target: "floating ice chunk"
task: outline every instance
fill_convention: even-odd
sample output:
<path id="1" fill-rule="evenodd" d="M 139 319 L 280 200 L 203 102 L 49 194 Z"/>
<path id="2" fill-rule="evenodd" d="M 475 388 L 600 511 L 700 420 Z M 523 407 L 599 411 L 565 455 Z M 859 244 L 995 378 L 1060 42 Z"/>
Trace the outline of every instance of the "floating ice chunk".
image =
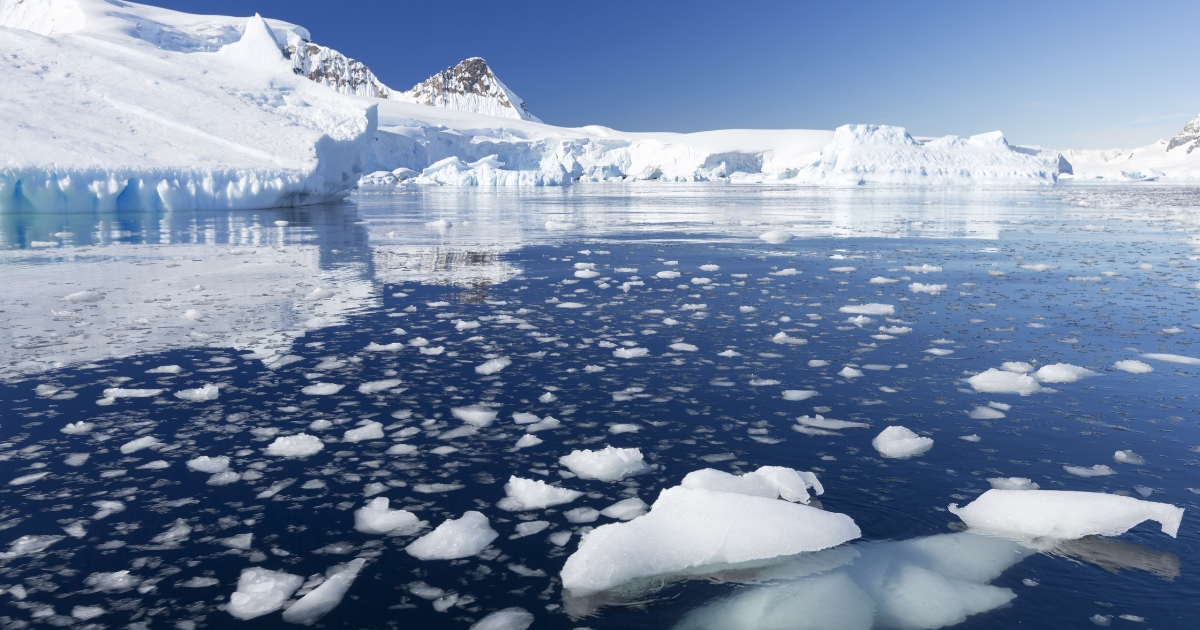
<path id="1" fill-rule="evenodd" d="M 888 284 L 897 283 L 901 280 L 879 276 L 871 278 L 868 282 L 870 284 Z"/>
<path id="2" fill-rule="evenodd" d="M 194 471 L 212 474 L 224 472 L 229 469 L 230 458 L 226 456 L 219 456 L 215 457 L 205 456 L 200 456 L 186 462 L 187 468 Z"/>
<path id="3" fill-rule="evenodd" d="M 512 361 L 506 357 L 498 357 L 500 358 L 491 359 L 482 364 L 475 367 L 475 372 L 482 375 L 490 375 L 498 372 L 511 365 Z"/>
<path id="4" fill-rule="evenodd" d="M 1122 360 L 1114 363 L 1115 369 L 1135 374 L 1143 374 L 1153 372 L 1153 367 L 1146 363 L 1138 360 Z"/>
<path id="5" fill-rule="evenodd" d="M 562 423 L 558 419 L 548 416 L 547 417 L 538 422 L 526 425 L 525 429 L 527 433 L 535 433 L 541 431 L 554 429 L 560 427 Z"/>
<path id="6" fill-rule="evenodd" d="M 550 231 L 568 231 L 578 228 L 577 224 L 569 222 L 563 222 L 552 220 L 547 220 L 544 225 L 545 230 Z"/>
<path id="7" fill-rule="evenodd" d="M 255 567 L 242 570 L 236 591 L 230 596 L 227 611 L 236 618 L 246 620 L 258 617 L 279 610 L 290 596 L 303 584 L 305 578 L 296 575 Z"/>
<path id="8" fill-rule="evenodd" d="M 523 608 L 515 607 L 510 607 L 489 614 L 471 626 L 467 630 L 526 630 L 533 624 L 535 617 Z"/>
<path id="9" fill-rule="evenodd" d="M 518 439 L 514 447 L 514 450 L 536 446 L 543 443 L 543 440 L 531 434 L 527 434 Z"/>
<path id="10" fill-rule="evenodd" d="M 244 533 L 221 539 L 218 541 L 221 545 L 229 548 L 247 551 L 252 548 L 253 533 Z"/>
<path id="11" fill-rule="evenodd" d="M 872 446 L 884 457 L 890 458 L 905 459 L 923 454 L 933 446 L 934 441 L 927 437 L 922 437 L 902 426 L 889 426 L 872 440 Z"/>
<path id="12" fill-rule="evenodd" d="M 628 359 L 643 357 L 649 355 L 649 349 L 641 347 L 634 347 L 626 348 L 622 347 L 614 350 L 612 354 L 617 358 Z"/>
<path id="13" fill-rule="evenodd" d="M 639 448 L 616 448 L 608 446 L 602 450 L 575 450 L 558 460 L 561 465 L 566 467 L 580 479 L 612 482 L 647 471 L 648 467 Z"/>
<path id="14" fill-rule="evenodd" d="M 1072 383 L 1082 378 L 1096 373 L 1085 368 L 1064 363 L 1043 366 L 1033 375 L 1043 382 L 1050 383 Z"/>
<path id="15" fill-rule="evenodd" d="M 381 423 L 372 421 L 360 427 L 354 429 L 348 430 L 344 433 L 343 441 L 353 443 L 370 440 L 378 440 L 384 437 L 383 427 Z"/>
<path id="16" fill-rule="evenodd" d="M 1058 269 L 1059 265 L 1054 265 L 1043 263 L 1024 263 L 1018 264 L 1018 268 L 1040 272 L 1044 272 Z"/>
<path id="17" fill-rule="evenodd" d="M 1141 465 L 1145 463 L 1142 457 L 1139 456 L 1130 450 L 1123 450 L 1114 452 L 1114 462 L 1121 464 Z"/>
<path id="18" fill-rule="evenodd" d="M 1034 366 L 1026 362 L 1004 362 L 1001 366 L 1002 370 L 1015 373 L 1024 374 L 1034 371 Z"/>
<path id="19" fill-rule="evenodd" d="M 417 516 L 405 510 L 397 510 L 389 509 L 389 499 L 385 497 L 376 497 L 354 513 L 355 530 L 367 534 L 411 533 L 416 530 L 422 525 Z"/>
<path id="20" fill-rule="evenodd" d="M 59 299 L 59 301 L 73 303 L 96 303 L 105 299 L 105 295 L 95 291 L 86 290 L 67 295 Z"/>
<path id="21" fill-rule="evenodd" d="M 606 369 L 604 366 L 592 365 L 587 365 L 583 368 L 585 373 L 595 373 L 604 371 Z"/>
<path id="22" fill-rule="evenodd" d="M 1146 353 L 1141 357 L 1171 363 L 1190 365 L 1200 365 L 1200 359 L 1180 355 L 1161 353 Z"/>
<path id="23" fill-rule="evenodd" d="M 959 439 L 970 442 L 975 443 L 981 441 L 981 437 L 976 434 L 969 434 L 971 435 L 960 436 Z"/>
<path id="24" fill-rule="evenodd" d="M 626 521 L 631 520 L 640 516 L 646 513 L 648 505 L 637 496 L 614 503 L 598 513 L 606 517 Z"/>
<path id="25" fill-rule="evenodd" d="M 102 500 L 91 503 L 99 510 L 91 517 L 94 520 L 99 520 L 116 513 L 123 512 L 126 508 L 125 503 L 118 501 L 112 501 Z"/>
<path id="26" fill-rule="evenodd" d="M 98 591 L 109 593 L 117 593 L 127 591 L 138 586 L 142 580 L 139 576 L 132 575 L 128 569 L 109 573 L 93 573 L 85 579 L 85 585 Z"/>
<path id="27" fill-rule="evenodd" d="M 44 397 L 52 396 L 63 389 L 59 386 L 51 384 L 42 383 L 35 387 L 34 391 L 37 396 Z"/>
<path id="28" fill-rule="evenodd" d="M 506 497 L 497 503 L 498 508 L 508 511 L 520 511 L 540 509 L 571 502 L 582 496 L 583 492 L 552 486 L 540 480 L 527 479 L 511 476 L 505 487 Z"/>
<path id="29" fill-rule="evenodd" d="M 1063 470 L 1072 475 L 1083 477 L 1110 476 L 1117 472 L 1107 465 L 1099 464 L 1091 467 L 1073 466 L 1063 466 Z"/>
<path id="30" fill-rule="evenodd" d="M 402 383 L 401 379 L 385 379 L 383 380 L 371 381 L 363 383 L 358 386 L 357 391 L 360 393 L 369 395 L 396 388 Z"/>
<path id="31" fill-rule="evenodd" d="M 655 276 L 662 279 L 672 279 L 677 278 L 681 275 L 680 272 L 672 270 L 664 270 L 656 273 Z"/>
<path id="32" fill-rule="evenodd" d="M 164 389 L 137 389 L 115 388 L 107 388 L 103 390 L 103 396 L 106 398 L 116 399 L 121 398 L 137 398 L 154 397 L 164 392 Z"/>
<path id="33" fill-rule="evenodd" d="M 302 388 L 302 393 L 309 395 L 331 395 L 340 392 L 344 387 L 344 385 L 331 383 L 317 382 Z"/>
<path id="34" fill-rule="evenodd" d="M 758 238 L 763 241 L 770 244 L 782 244 L 791 240 L 793 236 L 789 232 L 782 230 L 773 230 L 760 234 Z"/>
<path id="35" fill-rule="evenodd" d="M 863 372 L 855 368 L 847 366 L 837 373 L 844 378 L 855 378 L 863 376 Z"/>
<path id="36" fill-rule="evenodd" d="M 490 544 L 499 534 L 491 528 L 487 517 L 476 511 L 467 511 L 458 519 L 448 519 L 433 531 L 421 537 L 406 547 L 406 552 L 421 560 L 445 560 L 469 557 L 477 554 Z"/>
<path id="37" fill-rule="evenodd" d="M 678 343 L 673 343 L 669 345 L 669 348 L 676 351 L 690 352 L 694 352 L 698 351 L 698 347 L 692 344 L 680 342 Z"/>
<path id="38" fill-rule="evenodd" d="M 904 266 L 905 270 L 911 273 L 933 273 L 940 272 L 944 269 L 940 266 L 930 265 L 926 263 L 919 266 L 911 265 Z"/>
<path id="39" fill-rule="evenodd" d="M 517 539 L 529 536 L 541 532 L 550 526 L 551 522 L 538 520 L 539 521 L 530 521 L 519 523 L 515 529 L 516 533 L 508 538 L 512 539 Z"/>
<path id="40" fill-rule="evenodd" d="M 870 428 L 870 424 L 860 422 L 840 420 L 826 418 L 818 413 L 814 418 L 806 415 L 796 418 L 797 422 L 804 426 L 835 430 L 849 428 Z"/>
<path id="41" fill-rule="evenodd" d="M 78 421 L 73 423 L 69 423 L 59 430 L 66 435 L 78 435 L 91 432 L 94 427 L 93 423 L 82 421 Z"/>
<path id="42" fill-rule="evenodd" d="M 306 301 L 317 301 L 329 298 L 334 296 L 335 292 L 329 289 L 319 287 L 312 290 L 312 291 L 301 298 Z"/>
<path id="43" fill-rule="evenodd" d="M 267 455 L 286 457 L 308 457 L 315 454 L 323 449 L 324 445 L 318 437 L 304 433 L 288 436 L 278 437 L 269 445 L 265 451 Z"/>
<path id="44" fill-rule="evenodd" d="M 944 284 L 933 284 L 911 283 L 909 286 L 910 291 L 914 293 L 924 293 L 936 296 L 947 290 L 948 285 Z"/>
<path id="45" fill-rule="evenodd" d="M 986 492 L 964 507 L 951 504 L 948 510 L 972 528 L 996 534 L 1063 539 L 1076 539 L 1091 535 L 1117 536 L 1146 520 L 1153 520 L 1159 523 L 1163 532 L 1173 537 L 1177 535 L 1184 509 L 1168 504 L 1144 501 L 1128 497 L 1103 493 L 1047 490 L 1027 490 L 1021 491 L 992 489 Z"/>
<path id="46" fill-rule="evenodd" d="M 143 437 L 132 440 L 122 445 L 120 448 L 121 453 L 126 454 L 130 454 L 141 450 L 159 445 L 160 441 L 156 438 L 152 436 L 143 436 Z"/>
<path id="47" fill-rule="evenodd" d="M 839 307 L 839 312 L 847 314 L 871 315 L 882 316 L 890 316 L 894 314 L 895 310 L 894 305 L 874 303 L 856 304 Z"/>
<path id="48" fill-rule="evenodd" d="M 186 521 L 181 518 L 175 520 L 172 524 L 167 527 L 166 531 L 160 533 L 151 539 L 152 543 L 167 545 L 174 545 L 180 542 L 188 539 L 193 529 Z"/>
<path id="49" fill-rule="evenodd" d="M 0 553 L 0 561 L 5 561 L 22 556 L 37 554 L 65 538 L 64 536 L 50 535 L 24 535 L 11 542 L 7 551 Z"/>
<path id="50" fill-rule="evenodd" d="M 794 276 L 800 274 L 801 272 L 793 268 L 786 268 L 773 272 L 769 272 L 769 275 L 780 276 Z"/>
<path id="51" fill-rule="evenodd" d="M 100 606 L 73 606 L 70 616 L 80 621 L 85 621 L 99 617 L 107 613 L 106 609 Z"/>
<path id="52" fill-rule="evenodd" d="M 212 384 L 206 384 L 200 388 L 190 389 L 186 389 L 175 392 L 175 397 L 190 402 L 201 402 L 211 400 L 216 400 L 219 396 L 219 389 L 218 385 Z"/>
<path id="53" fill-rule="evenodd" d="M 631 580 L 759 560 L 828 548 L 859 537 L 861 533 L 850 517 L 784 501 L 759 497 L 697 489 L 674 487 L 662 491 L 648 514 L 627 522 L 604 525 L 586 534 L 561 571 L 563 587 L 578 595 L 606 590 Z"/>
<path id="54" fill-rule="evenodd" d="M 242 476 L 239 472 L 228 471 L 217 473 L 212 475 L 206 482 L 207 485 L 218 486 L 222 486 L 231 484 L 241 480 Z"/>
<path id="55" fill-rule="evenodd" d="M 1027 478 L 1013 477 L 1008 478 L 989 478 L 988 481 L 993 489 L 1008 490 L 1036 490 L 1040 488 L 1038 484 Z"/>
<path id="56" fill-rule="evenodd" d="M 498 415 L 498 412 L 486 407 L 479 405 L 473 405 L 469 406 L 452 408 L 451 413 L 454 417 L 475 427 L 482 428 L 489 426 L 495 419 Z"/>
<path id="57" fill-rule="evenodd" d="M 801 401 L 806 400 L 815 396 L 819 393 L 814 390 L 784 390 L 782 393 L 782 399 L 789 401 Z"/>
<path id="58" fill-rule="evenodd" d="M 796 345 L 807 345 L 807 339 L 794 337 L 789 336 L 787 332 L 781 331 L 772 336 L 772 341 L 777 344 Z"/>
<path id="59" fill-rule="evenodd" d="M 443 432 L 436 437 L 441 440 L 451 440 L 476 435 L 479 429 L 474 426 L 465 424 L 457 428 Z M 446 447 L 438 447 L 442 449 Z"/>
<path id="60" fill-rule="evenodd" d="M 846 320 L 846 323 L 854 324 L 856 326 L 860 327 L 873 321 L 875 321 L 871 318 L 863 315 L 857 315 Z"/>
<path id="61" fill-rule="evenodd" d="M 519 425 L 529 424 L 537 422 L 541 419 L 537 415 L 526 412 L 516 412 L 512 414 L 513 421 Z"/>
<path id="62" fill-rule="evenodd" d="M 594 522 L 600 515 L 599 511 L 589 507 L 582 507 L 564 511 L 564 517 L 571 523 L 587 523 Z"/>
<path id="63" fill-rule="evenodd" d="M 385 453 L 389 455 L 410 455 L 416 452 L 418 448 L 414 445 L 408 444 L 397 444 L 390 447 Z"/>
<path id="64" fill-rule="evenodd" d="M 1006 417 L 1004 413 L 989 406 L 977 406 L 968 413 L 971 419 L 983 420 L 1000 419 Z"/>
<path id="65" fill-rule="evenodd" d="M 1039 392 L 1043 389 L 1036 379 L 1026 374 L 1006 370 L 1004 371 L 991 368 L 966 380 L 976 391 L 986 393 L 1015 393 L 1024 396 Z"/>
<path id="66" fill-rule="evenodd" d="M 385 344 L 381 344 L 374 342 L 370 342 L 364 349 L 369 352 L 381 352 L 383 351 L 394 352 L 402 350 L 406 345 L 402 342 L 396 342 Z"/>
<path id="67" fill-rule="evenodd" d="M 286 622 L 310 626 L 339 605 L 367 561 L 362 558 L 357 558 L 335 569 L 328 579 L 287 608 L 281 618 Z"/>
<path id="68" fill-rule="evenodd" d="M 89 459 L 90 455 L 89 453 L 70 453 L 64 460 L 64 464 L 75 467 L 82 466 Z"/>

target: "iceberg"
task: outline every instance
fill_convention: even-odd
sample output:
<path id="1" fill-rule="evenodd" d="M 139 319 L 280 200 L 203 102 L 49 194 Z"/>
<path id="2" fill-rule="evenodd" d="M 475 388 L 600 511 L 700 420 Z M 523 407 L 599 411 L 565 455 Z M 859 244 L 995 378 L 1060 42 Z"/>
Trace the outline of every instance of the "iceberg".
<path id="1" fill-rule="evenodd" d="M 1057 539 L 1076 539 L 1091 535 L 1110 536 L 1120 535 L 1144 521 L 1151 520 L 1158 522 L 1163 533 L 1175 538 L 1185 510 L 1172 505 L 1135 499 L 1130 497 L 1092 492 L 1046 490 L 1018 490 L 990 489 L 962 508 L 952 503 L 948 509 L 970 527 L 984 532 L 1019 537 L 1045 537 Z"/>

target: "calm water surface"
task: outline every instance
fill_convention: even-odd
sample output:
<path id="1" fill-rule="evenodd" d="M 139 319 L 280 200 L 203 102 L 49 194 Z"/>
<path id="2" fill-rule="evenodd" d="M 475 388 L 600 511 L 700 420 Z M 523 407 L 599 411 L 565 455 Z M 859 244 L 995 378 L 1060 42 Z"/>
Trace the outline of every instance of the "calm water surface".
<path id="1" fill-rule="evenodd" d="M 534 628 L 1082 627 L 1191 628 L 1200 622 L 1200 540 L 1195 511 L 1200 485 L 1200 365 L 1151 360 L 1147 375 L 1117 371 L 1112 364 L 1153 352 L 1200 358 L 1198 194 L 1176 187 L 1065 187 L 1027 190 L 805 189 L 598 186 L 524 193 L 433 191 L 364 192 L 337 206 L 236 213 L 0 216 L 0 517 L 0 545 L 27 536 L 59 536 L 46 549 L 0 556 L 0 627 L 290 627 L 275 613 L 243 623 L 223 610 L 244 568 L 257 566 L 305 577 L 311 590 L 329 570 L 358 557 L 368 560 L 345 599 L 316 625 L 335 628 L 468 627 L 492 611 L 517 606 L 534 614 Z M 638 497 L 647 502 L 701 467 L 741 474 L 767 464 L 815 472 L 825 487 L 819 506 L 854 518 L 864 536 L 839 548 L 774 564 L 661 579 L 584 599 L 564 594 L 557 574 L 585 531 L 614 519 L 572 524 L 563 512 Z M 946 506 L 970 502 L 995 477 L 1028 477 L 1043 488 L 1119 493 L 1186 508 L 1177 540 L 1148 522 L 1117 538 L 1090 538 L 1039 550 L 966 532 Z M 482 511 L 499 537 L 478 555 L 456 560 L 417 560 L 403 549 L 422 533 L 468 510 Z M 1015 361 L 1083 366 L 1096 374 L 1031 396 L 977 393 L 965 378 Z M 654 470 L 616 483 L 572 478 L 557 458 L 606 445 L 639 448 Z M 513 474 L 586 492 L 571 504 L 522 513 L 496 508 Z M 355 532 L 353 512 L 378 495 L 429 523 L 422 532 L 386 537 Z M 881 459 L 870 439 L 895 423 L 935 440 L 931 451 L 909 460 Z M 273 457 L 263 451 L 278 435 L 318 435 L 325 448 L 305 459 Z M 513 448 L 526 429 L 511 420 L 519 411 L 558 419 L 534 447 Z M 450 409 L 475 405 L 499 412 L 494 423 L 465 436 Z M 871 427 L 800 432 L 797 417 L 819 415 Z M 229 457 L 229 474 L 219 479 L 185 465 L 200 455 Z M 862 303 L 891 304 L 895 314 L 854 319 L 839 308 Z M 374 421 L 385 436 L 347 442 L 345 432 Z M 173 394 L 212 384 L 218 398 L 191 402 Z M 1081 478 L 1063 467 L 1109 466 L 1116 474 Z M 546 520 L 545 530 L 517 538 L 516 525 Z M 487 376 L 474 368 L 499 357 L 512 363 Z M 140 397 L 105 397 L 110 388 L 151 391 Z M 1136 452 L 1144 464 L 1115 463 L 1119 449 Z M 758 238 L 774 229 L 793 235 L 778 245 Z M 785 400 L 783 390 L 815 390 L 806 401 Z M 387 381 L 389 390 L 360 392 L 360 384 Z M 645 348 L 644 357 L 618 358 L 623 348 Z"/>

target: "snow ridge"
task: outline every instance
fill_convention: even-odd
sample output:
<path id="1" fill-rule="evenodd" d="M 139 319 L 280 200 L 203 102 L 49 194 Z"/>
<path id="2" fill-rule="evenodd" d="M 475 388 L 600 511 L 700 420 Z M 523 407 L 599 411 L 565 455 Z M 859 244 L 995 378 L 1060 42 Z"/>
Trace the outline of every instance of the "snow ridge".
<path id="1" fill-rule="evenodd" d="M 1166 149 L 1168 152 L 1178 147 L 1187 146 L 1186 152 L 1189 154 L 1200 145 L 1200 115 L 1197 115 L 1173 138 L 1169 142 Z"/>
<path id="2" fill-rule="evenodd" d="M 434 75 L 396 98 L 418 104 L 536 122 L 542 122 L 530 112 L 524 101 L 502 83 L 494 74 L 483 58 L 473 57 Z"/>
<path id="3" fill-rule="evenodd" d="M 366 65 L 333 49 L 319 45 L 293 34 L 289 37 L 287 45 L 283 49 L 284 56 L 291 61 L 294 73 L 331 88 L 341 93 L 378 98 L 392 98 L 394 92 L 380 81 Z"/>

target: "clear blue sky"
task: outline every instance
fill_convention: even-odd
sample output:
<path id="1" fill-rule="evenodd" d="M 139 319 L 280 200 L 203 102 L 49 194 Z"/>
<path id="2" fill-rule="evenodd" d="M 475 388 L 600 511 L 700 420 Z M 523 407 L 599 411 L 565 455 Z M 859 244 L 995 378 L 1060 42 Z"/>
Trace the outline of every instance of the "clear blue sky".
<path id="1" fill-rule="evenodd" d="M 316 41 L 365 62 L 388 86 L 403 90 L 465 57 L 480 56 L 547 123 L 570 126 L 599 124 L 624 130 L 690 131 L 733 127 L 830 129 L 844 123 L 867 122 L 901 125 L 915 135 L 973 134 L 1001 128 L 1012 142 L 1059 148 L 1134 146 L 1172 135 L 1200 110 L 1200 76 L 1194 71 L 1200 58 L 1200 1 L 1105 1 L 807 2 L 489 1 L 297 0 L 151 0 L 154 4 L 191 12 L 243 15 L 255 12 L 306 26 Z"/>

